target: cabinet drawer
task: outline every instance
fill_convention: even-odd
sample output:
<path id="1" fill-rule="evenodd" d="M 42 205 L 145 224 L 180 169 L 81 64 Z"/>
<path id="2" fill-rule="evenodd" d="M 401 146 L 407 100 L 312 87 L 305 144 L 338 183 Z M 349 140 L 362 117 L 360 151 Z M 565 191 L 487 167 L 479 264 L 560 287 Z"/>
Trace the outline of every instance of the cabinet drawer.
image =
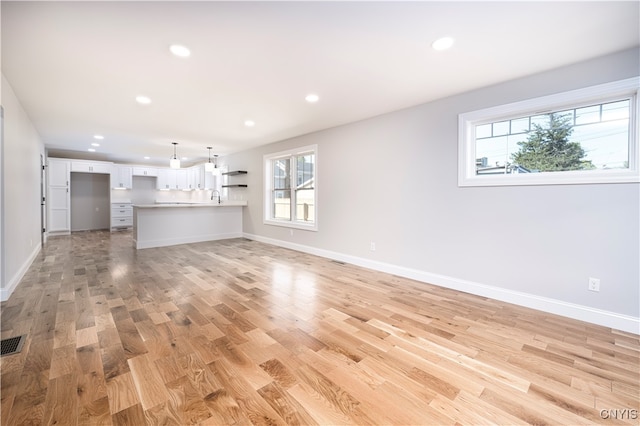
<path id="1" fill-rule="evenodd" d="M 112 209 L 116 209 L 117 208 L 119 209 L 128 208 L 132 209 L 132 204 L 130 203 L 111 203 Z"/>
<path id="2" fill-rule="evenodd" d="M 133 218 L 131 217 L 112 217 L 111 222 L 111 226 L 114 227 L 129 227 L 133 226 Z"/>
<path id="3" fill-rule="evenodd" d="M 116 217 L 132 217 L 133 213 L 132 207 L 118 208 L 113 207 L 111 212 L 111 216 L 115 218 Z"/>

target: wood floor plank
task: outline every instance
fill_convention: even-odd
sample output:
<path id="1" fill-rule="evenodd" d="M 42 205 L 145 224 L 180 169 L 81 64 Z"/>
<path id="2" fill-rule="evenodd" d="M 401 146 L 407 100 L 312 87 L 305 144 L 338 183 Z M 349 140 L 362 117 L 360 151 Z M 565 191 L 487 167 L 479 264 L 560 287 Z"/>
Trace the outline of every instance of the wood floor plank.
<path id="1" fill-rule="evenodd" d="M 174 413 L 179 413 L 180 417 L 180 424 L 196 424 L 207 419 L 212 415 L 205 402 L 186 376 L 166 385 L 169 397 L 168 402 L 170 411 Z"/>
<path id="2" fill-rule="evenodd" d="M 76 352 L 75 343 L 67 346 L 61 347 L 53 350 L 53 353 L 49 377 L 52 379 L 72 373 L 76 367 L 75 350 Z"/>
<path id="3" fill-rule="evenodd" d="M 100 408 L 102 403 L 94 404 L 96 401 L 104 399 L 108 402 L 106 386 L 106 382 L 102 371 L 92 371 L 92 372 L 85 374 L 78 373 L 77 380 L 77 393 L 79 407 L 92 406 L 89 413 L 90 415 L 94 411 L 100 413 L 99 406 Z"/>
<path id="4" fill-rule="evenodd" d="M 131 373 L 127 372 L 116 377 L 107 383 L 106 388 L 111 414 L 115 414 L 132 406 L 139 405 L 140 399 Z"/>
<path id="5" fill-rule="evenodd" d="M 48 387 L 47 398 L 45 402 L 43 423 L 53 425 L 59 424 L 72 426 L 77 424 L 78 420 L 78 400 L 76 397 L 77 377 L 74 372 L 50 380 Z"/>
<path id="6" fill-rule="evenodd" d="M 139 403 L 128 408 L 118 412 L 112 415 L 112 424 L 120 426 L 139 426 L 145 424 L 145 420 L 144 413 Z"/>
<path id="7" fill-rule="evenodd" d="M 146 355 L 139 355 L 128 360 L 128 362 L 131 372 L 143 410 L 146 410 L 167 401 L 169 396 L 166 390 L 160 374 L 155 365 Z"/>
<path id="8" fill-rule="evenodd" d="M 49 370 L 41 371 L 26 370 L 22 375 L 18 386 L 10 412 L 10 416 L 3 412 L 3 419 L 7 418 L 9 425 L 35 424 L 40 424 L 44 415 L 44 407 L 49 388 Z"/>
<path id="9" fill-rule="evenodd" d="M 145 420 L 148 425 L 182 426 L 183 426 L 182 418 L 177 412 L 176 410 L 171 408 L 168 402 L 166 402 L 144 411 Z"/>
<path id="10" fill-rule="evenodd" d="M 223 386 L 207 366 L 195 352 L 184 357 L 181 357 L 178 361 L 182 370 L 186 373 L 185 375 L 192 385 L 199 393 L 203 397 L 207 396 L 220 389 L 224 387 Z"/>
<path id="11" fill-rule="evenodd" d="M 109 426 L 113 424 L 111 414 L 109 410 L 109 404 L 108 397 L 106 396 L 82 406 L 79 408 L 78 425 L 98 426 Z"/>
<path id="12" fill-rule="evenodd" d="M 0 305 L 0 331 L 3 338 L 24 334 L 28 336 L 21 353 L 0 358 L 0 426 L 30 424 L 100 425 L 343 424 L 453 424 L 589 424 L 638 425 L 630 410 L 640 410 L 640 335 L 606 328 L 286 249 L 240 238 L 142 250 L 133 248 L 131 232 L 90 231 L 50 238 L 10 297 Z M 603 417 L 609 410 L 617 410 L 618 417 Z"/>
<path id="13" fill-rule="evenodd" d="M 287 425 L 312 425 L 317 424 L 314 419 L 310 416 L 300 403 L 298 402 L 276 383 L 272 382 L 257 391 L 268 404 L 274 409 Z"/>

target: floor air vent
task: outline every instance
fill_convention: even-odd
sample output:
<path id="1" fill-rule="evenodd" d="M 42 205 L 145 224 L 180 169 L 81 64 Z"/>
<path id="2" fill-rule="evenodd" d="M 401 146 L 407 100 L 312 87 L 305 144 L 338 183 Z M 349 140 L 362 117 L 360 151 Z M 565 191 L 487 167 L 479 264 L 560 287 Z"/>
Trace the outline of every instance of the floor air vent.
<path id="1" fill-rule="evenodd" d="M 26 338 L 26 334 L 21 336 L 19 336 L 1 340 L 1 351 L 0 356 L 10 355 L 18 353 L 21 351 L 23 344 Z"/>

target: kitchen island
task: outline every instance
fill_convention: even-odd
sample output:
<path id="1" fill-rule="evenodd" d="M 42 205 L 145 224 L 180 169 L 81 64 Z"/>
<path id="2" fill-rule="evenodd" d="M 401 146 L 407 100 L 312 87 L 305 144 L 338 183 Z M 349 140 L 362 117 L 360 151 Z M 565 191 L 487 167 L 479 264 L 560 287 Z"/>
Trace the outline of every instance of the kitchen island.
<path id="1" fill-rule="evenodd" d="M 224 201 L 220 203 L 215 202 L 205 203 L 163 203 L 140 205 L 133 205 L 133 238 L 136 249 L 141 249 L 232 238 L 242 237 L 242 224 L 243 206 L 247 205 L 246 201 Z"/>

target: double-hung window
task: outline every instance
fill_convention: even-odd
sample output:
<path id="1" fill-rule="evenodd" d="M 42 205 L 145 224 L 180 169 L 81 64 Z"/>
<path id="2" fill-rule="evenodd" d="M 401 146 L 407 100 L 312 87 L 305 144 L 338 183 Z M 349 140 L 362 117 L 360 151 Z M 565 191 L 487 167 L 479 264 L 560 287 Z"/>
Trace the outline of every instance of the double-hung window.
<path id="1" fill-rule="evenodd" d="M 638 151 L 638 101 L 639 77 L 553 95 L 466 113 L 459 115 L 459 186 L 524 185 L 640 182 Z"/>
<path id="2" fill-rule="evenodd" d="M 264 222 L 267 224 L 312 230 L 317 230 L 317 147 L 313 145 L 291 150 L 270 154 L 264 156 L 265 188 Z"/>

